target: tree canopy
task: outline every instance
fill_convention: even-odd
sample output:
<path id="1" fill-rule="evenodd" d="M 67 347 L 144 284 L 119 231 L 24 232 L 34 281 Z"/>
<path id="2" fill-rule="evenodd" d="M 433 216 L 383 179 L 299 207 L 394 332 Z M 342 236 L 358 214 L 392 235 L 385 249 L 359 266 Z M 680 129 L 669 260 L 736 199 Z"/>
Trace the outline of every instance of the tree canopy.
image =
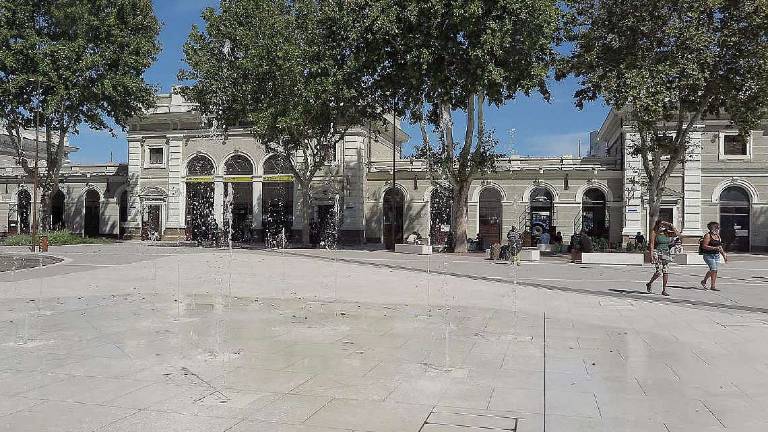
<path id="1" fill-rule="evenodd" d="M 222 0 L 220 12 L 208 8 L 203 14 L 206 29 L 194 28 L 185 46 L 186 61 L 190 68 L 179 73 L 180 78 L 191 83 L 180 91 L 198 104 L 200 112 L 212 119 L 212 125 L 224 129 L 234 126 L 246 128 L 271 152 L 278 153 L 288 162 L 289 168 L 302 190 L 304 217 L 304 241 L 308 241 L 310 182 L 327 163 L 349 128 L 382 118 L 382 110 L 359 55 L 360 28 L 345 0 Z"/>
<path id="2" fill-rule="evenodd" d="M 35 127 L 36 117 L 44 131 L 47 161 L 43 188 L 48 194 L 57 186 L 59 170 L 63 161 L 65 138 L 69 133 L 77 133 L 83 123 L 92 129 L 110 130 L 109 118 L 120 127 L 127 127 L 128 120 L 154 104 L 154 89 L 144 81 L 143 74 L 153 63 L 159 50 L 157 39 L 159 24 L 154 14 L 151 0 L 0 0 L 0 115 L 9 134 L 21 146 L 20 129 Z M 39 175 L 30 171 L 28 156 L 19 150 L 19 162 L 29 175 Z"/>
<path id="3" fill-rule="evenodd" d="M 422 143 L 419 156 L 426 157 L 435 171 L 448 179 L 455 191 L 452 229 L 458 252 L 466 251 L 467 198 L 472 179 L 493 169 L 498 156 L 493 134 L 485 130 L 484 109 L 488 106 L 499 106 L 521 94 L 529 95 L 538 91 L 546 100 L 549 96 L 546 84 L 554 56 L 554 44 L 560 12 L 554 0 L 384 0 L 368 1 L 360 0 L 357 5 L 368 28 L 363 42 L 376 87 L 395 101 L 399 110 L 421 125 Z M 452 116 L 456 113 L 466 116 L 466 127 L 462 137 L 454 137 Z M 428 126 L 437 132 L 439 142 L 431 142 Z"/>
<path id="4" fill-rule="evenodd" d="M 641 157 L 648 184 L 652 219 L 658 214 L 658 205 L 668 177 L 684 158 L 689 147 L 689 133 L 703 116 L 728 116 L 745 135 L 766 116 L 768 105 L 768 3 L 764 0 L 658 0 L 637 2 L 622 0 L 567 0 L 568 12 L 564 30 L 565 39 L 573 43 L 573 53 L 561 62 L 557 77 L 573 74 L 581 81 L 581 88 L 574 94 L 578 108 L 600 97 L 616 110 L 626 111 L 639 132 L 640 141 L 632 150 Z"/>

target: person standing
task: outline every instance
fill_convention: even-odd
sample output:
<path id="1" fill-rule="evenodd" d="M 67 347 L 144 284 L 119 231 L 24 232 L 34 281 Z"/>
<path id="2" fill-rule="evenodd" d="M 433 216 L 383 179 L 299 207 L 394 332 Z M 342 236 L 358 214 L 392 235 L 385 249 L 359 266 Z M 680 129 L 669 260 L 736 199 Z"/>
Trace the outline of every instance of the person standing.
<path id="1" fill-rule="evenodd" d="M 711 222 L 707 224 L 708 232 L 704 237 L 701 242 L 700 252 L 709 269 L 704 278 L 701 282 L 701 286 L 707 290 L 707 279 L 711 281 L 710 289 L 714 291 L 719 291 L 716 285 L 720 254 L 723 256 L 724 262 L 728 263 L 728 259 L 723 247 L 722 240 L 720 236 L 720 225 L 716 222 Z"/>
<path id="2" fill-rule="evenodd" d="M 671 240 L 679 235 L 677 231 L 671 223 L 658 219 L 655 224 L 652 232 L 650 236 L 650 248 L 652 260 L 655 266 L 655 272 L 651 279 L 646 285 L 648 293 L 652 293 L 652 285 L 661 275 L 663 284 L 662 293 L 663 296 L 670 296 L 667 291 L 668 279 L 668 270 L 671 259 L 670 254 Z"/>
<path id="3" fill-rule="evenodd" d="M 507 234 L 509 260 L 510 264 L 520 265 L 520 259 L 519 255 L 522 249 L 522 239 L 520 234 L 517 230 L 513 225 Z"/>

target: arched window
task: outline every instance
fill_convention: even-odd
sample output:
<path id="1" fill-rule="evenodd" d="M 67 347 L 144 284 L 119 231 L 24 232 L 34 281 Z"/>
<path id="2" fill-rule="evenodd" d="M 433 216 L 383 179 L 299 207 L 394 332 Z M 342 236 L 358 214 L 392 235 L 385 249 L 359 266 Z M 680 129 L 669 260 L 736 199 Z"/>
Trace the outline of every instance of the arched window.
<path id="1" fill-rule="evenodd" d="M 51 198 L 51 228 L 54 230 L 62 230 L 65 226 L 64 214 L 65 204 L 65 195 L 61 190 L 57 190 Z"/>
<path id="2" fill-rule="evenodd" d="M 606 198 L 605 194 L 602 190 L 595 188 L 590 188 L 584 194 L 582 201 L 582 209 L 581 228 L 586 231 L 590 236 L 607 238 L 608 234 L 608 223 Z M 578 229 L 578 225 L 574 228 Z"/>
<path id="3" fill-rule="evenodd" d="M 404 235 L 404 206 L 405 198 L 403 193 L 400 189 L 390 187 L 384 194 L 383 203 L 383 232 L 384 242 L 387 249 L 394 250 L 396 244 L 403 243 Z"/>
<path id="4" fill-rule="evenodd" d="M 433 245 L 446 245 L 450 232 L 452 215 L 453 191 L 450 186 L 438 185 L 430 192 L 430 239 Z"/>
<path id="5" fill-rule="evenodd" d="M 750 196 L 744 188 L 737 186 L 730 186 L 723 190 L 720 195 L 720 200 L 719 211 L 720 215 L 721 237 L 725 248 L 729 251 L 750 252 L 750 233 L 751 211 Z"/>
<path id="6" fill-rule="evenodd" d="M 288 162 L 280 155 L 272 155 L 264 162 L 264 166 L 263 170 L 265 175 L 286 174 L 290 173 Z"/>
<path id="7" fill-rule="evenodd" d="M 89 189 L 86 193 L 84 198 L 85 202 L 84 225 L 84 234 L 87 236 L 98 236 L 100 233 L 100 202 L 101 198 L 99 192 L 93 189 Z"/>
<path id="8" fill-rule="evenodd" d="M 22 188 L 17 195 L 17 209 L 18 227 L 19 233 L 27 234 L 30 233 L 31 227 L 31 210 L 32 198 L 30 192 Z"/>
<path id="9" fill-rule="evenodd" d="M 483 250 L 496 243 L 501 243 L 502 207 L 502 195 L 495 187 L 486 187 L 481 192 L 479 198 L 479 235 L 482 243 L 478 246 Z"/>
<path id="10" fill-rule="evenodd" d="M 215 168 L 213 163 L 209 157 L 202 155 L 195 155 L 187 164 L 187 176 L 213 176 Z"/>
<path id="11" fill-rule="evenodd" d="M 533 189 L 530 195 L 530 220 L 529 220 L 533 243 L 538 244 L 538 238 L 543 232 L 547 232 L 553 229 L 554 201 L 553 196 L 550 190 L 543 187 L 538 187 Z"/>
<path id="12" fill-rule="evenodd" d="M 249 159 L 245 155 L 236 154 L 227 159 L 225 163 L 225 175 L 253 175 L 253 165 Z"/>

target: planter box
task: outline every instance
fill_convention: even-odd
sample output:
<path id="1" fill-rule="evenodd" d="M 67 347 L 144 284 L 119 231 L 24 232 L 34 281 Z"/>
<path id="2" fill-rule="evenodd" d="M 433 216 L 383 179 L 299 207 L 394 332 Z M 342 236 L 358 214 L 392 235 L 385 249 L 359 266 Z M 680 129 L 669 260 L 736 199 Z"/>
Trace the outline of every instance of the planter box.
<path id="1" fill-rule="evenodd" d="M 432 255 L 432 246 L 428 245 L 399 244 L 395 244 L 395 252 L 398 253 L 410 254 L 427 255 Z"/>
<path id="2" fill-rule="evenodd" d="M 581 253 L 580 262 L 583 264 L 603 264 L 626 265 L 643 265 L 644 261 L 644 257 L 643 254 L 635 253 Z"/>
<path id="3" fill-rule="evenodd" d="M 674 262 L 679 265 L 705 265 L 705 263 L 702 256 L 697 253 L 683 253 L 681 254 L 677 254 L 674 258 Z"/>
<path id="4" fill-rule="evenodd" d="M 540 261 L 540 250 L 537 248 L 523 248 L 519 255 L 521 261 L 527 261 L 531 262 L 536 261 Z"/>

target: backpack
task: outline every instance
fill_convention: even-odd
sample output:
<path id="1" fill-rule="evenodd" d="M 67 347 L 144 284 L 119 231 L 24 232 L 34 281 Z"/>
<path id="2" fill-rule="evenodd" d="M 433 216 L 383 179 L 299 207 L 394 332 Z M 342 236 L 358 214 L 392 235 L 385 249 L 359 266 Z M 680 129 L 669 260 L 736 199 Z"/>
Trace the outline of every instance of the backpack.
<path id="1" fill-rule="evenodd" d="M 703 247 L 704 237 L 701 237 L 699 240 L 698 254 L 700 255 L 704 255 L 704 249 Z"/>

